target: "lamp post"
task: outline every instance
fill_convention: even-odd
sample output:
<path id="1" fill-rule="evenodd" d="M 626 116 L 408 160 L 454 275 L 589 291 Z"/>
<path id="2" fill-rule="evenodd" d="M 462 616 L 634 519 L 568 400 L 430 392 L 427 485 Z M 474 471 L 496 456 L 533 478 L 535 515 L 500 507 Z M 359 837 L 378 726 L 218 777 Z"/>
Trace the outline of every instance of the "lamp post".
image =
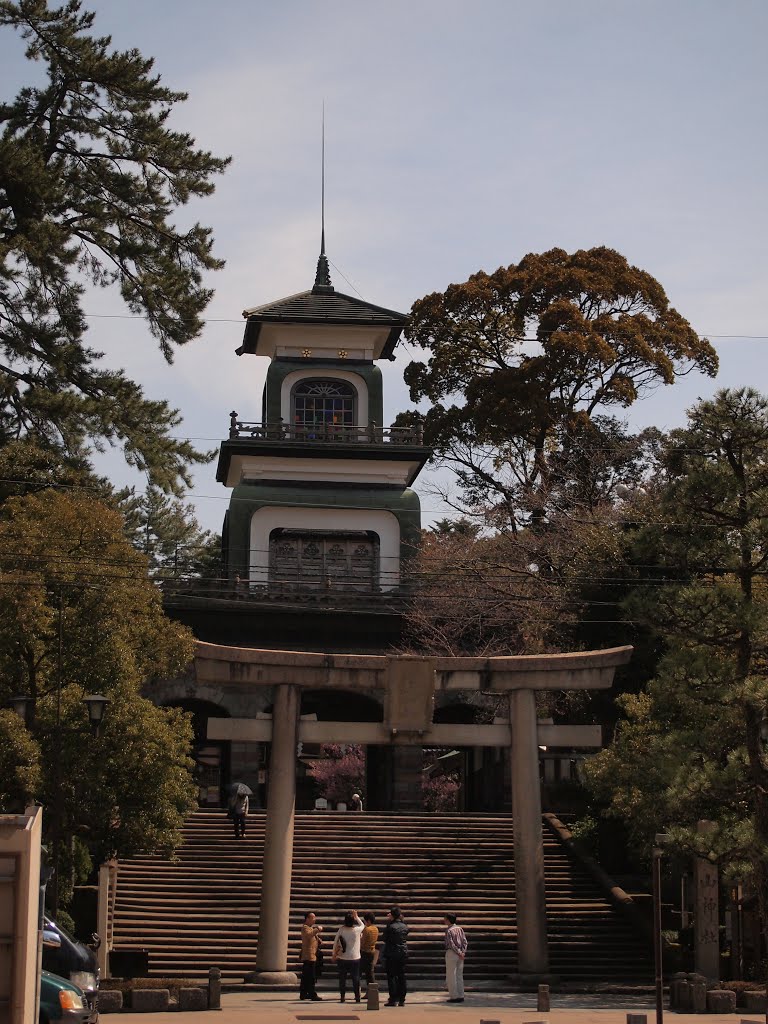
<path id="1" fill-rule="evenodd" d="M 669 837 L 665 834 L 656 834 L 652 854 L 653 928 L 655 980 L 656 1024 L 663 1024 L 663 967 L 662 944 L 661 860 L 663 852 L 662 847 Z"/>

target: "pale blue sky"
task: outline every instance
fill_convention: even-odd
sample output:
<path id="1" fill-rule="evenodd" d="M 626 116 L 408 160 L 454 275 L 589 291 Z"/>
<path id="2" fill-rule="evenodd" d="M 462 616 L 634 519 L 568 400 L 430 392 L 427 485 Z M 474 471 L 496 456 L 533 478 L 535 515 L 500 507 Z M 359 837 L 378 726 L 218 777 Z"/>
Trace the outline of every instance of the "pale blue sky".
<path id="1" fill-rule="evenodd" d="M 242 337 L 241 310 L 311 286 L 319 244 L 320 110 L 326 104 L 327 249 L 331 260 L 369 301 L 404 311 L 423 294 L 555 245 L 570 249 L 607 243 L 658 278 L 681 313 L 706 335 L 768 335 L 764 298 L 768 267 L 768 221 L 765 194 L 768 4 L 760 0 L 474 0 L 390 0 L 386 3 L 310 0 L 93 0 L 97 31 L 113 34 L 115 44 L 152 55 L 166 84 L 191 93 L 174 120 L 206 147 L 235 158 L 214 195 L 191 212 L 214 228 L 217 251 L 228 267 L 213 278 L 216 294 L 204 336 L 178 353 L 174 367 L 166 368 L 141 320 L 93 319 L 88 341 L 142 382 L 149 396 L 166 397 L 184 413 L 184 432 L 209 448 L 225 436 L 229 410 L 257 420 L 266 361 L 233 354 Z M 749 383 L 768 392 L 768 340 L 714 339 L 723 366 L 717 381 L 693 377 L 635 406 L 628 418 L 635 425 L 680 423 L 687 405 L 718 387 Z M 229 493 L 214 481 L 214 465 L 198 470 L 194 489 L 199 516 L 204 525 L 219 529 Z M 6 97 L 30 77 L 15 36 L 0 32 L 0 95 Z M 410 357 L 404 348 L 396 363 L 385 367 L 389 418 L 409 403 L 400 376 Z M 120 296 L 107 292 L 89 295 L 89 313 L 120 314 Z M 118 458 L 103 463 L 116 480 L 126 479 Z M 336 269 L 331 269 L 336 289 L 352 291 Z"/>

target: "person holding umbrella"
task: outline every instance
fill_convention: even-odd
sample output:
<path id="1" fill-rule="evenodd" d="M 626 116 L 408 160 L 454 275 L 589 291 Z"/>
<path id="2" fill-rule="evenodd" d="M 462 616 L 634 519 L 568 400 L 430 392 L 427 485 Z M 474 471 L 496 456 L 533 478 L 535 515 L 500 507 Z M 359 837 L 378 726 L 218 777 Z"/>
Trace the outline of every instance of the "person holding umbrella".
<path id="1" fill-rule="evenodd" d="M 235 783 L 230 788 L 230 797 L 228 809 L 228 815 L 232 817 L 235 839 L 245 838 L 245 824 L 249 806 L 249 798 L 252 794 L 252 790 L 246 785 L 242 783 Z"/>

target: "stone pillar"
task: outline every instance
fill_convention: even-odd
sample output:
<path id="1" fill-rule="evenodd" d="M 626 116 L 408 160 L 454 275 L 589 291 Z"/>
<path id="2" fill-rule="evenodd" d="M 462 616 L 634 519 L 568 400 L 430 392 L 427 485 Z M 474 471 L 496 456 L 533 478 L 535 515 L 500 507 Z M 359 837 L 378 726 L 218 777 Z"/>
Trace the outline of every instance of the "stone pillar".
<path id="1" fill-rule="evenodd" d="M 272 718 L 272 743 L 267 804 L 265 842 L 262 872 L 262 893 L 255 977 L 249 975 L 247 979 L 268 983 L 297 984 L 296 975 L 287 970 L 296 781 L 295 769 L 300 701 L 300 690 L 294 686 L 283 684 L 276 687 Z"/>
<path id="2" fill-rule="evenodd" d="M 694 959 L 696 972 L 706 977 L 708 981 L 719 981 L 720 973 L 719 930 L 719 881 L 717 865 L 706 858 L 696 857 L 694 871 L 695 887 L 694 934 Z M 697 823 L 697 832 L 701 835 L 705 835 L 714 829 L 714 823 L 702 820 Z"/>
<path id="3" fill-rule="evenodd" d="M 392 792 L 391 811 L 423 811 L 423 798 L 421 789 L 423 761 L 423 749 L 421 745 L 392 746 Z"/>
<path id="4" fill-rule="evenodd" d="M 549 971 L 546 922 L 541 796 L 540 789 L 536 705 L 534 690 L 523 689 L 510 691 L 510 710 L 512 745 L 511 760 L 517 931 L 519 974 L 546 976 Z"/>

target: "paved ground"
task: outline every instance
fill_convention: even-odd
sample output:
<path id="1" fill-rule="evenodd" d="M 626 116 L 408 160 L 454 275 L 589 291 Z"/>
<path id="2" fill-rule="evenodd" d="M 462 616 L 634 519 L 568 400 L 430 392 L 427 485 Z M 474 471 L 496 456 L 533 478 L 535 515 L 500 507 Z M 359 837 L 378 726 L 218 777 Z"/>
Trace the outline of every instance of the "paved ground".
<path id="1" fill-rule="evenodd" d="M 292 994 L 237 992 L 222 995 L 222 1012 L 151 1014 L 151 1024 L 252 1024 L 308 1024 L 324 1022 L 328 1024 L 370 1020 L 386 1024 L 478 1024 L 482 1021 L 503 1024 L 526 1024 L 531 1021 L 549 1024 L 626 1024 L 626 1012 L 647 1013 L 648 1024 L 655 1024 L 655 1009 L 646 996 L 574 995 L 553 995 L 551 1012 L 547 1014 L 536 1013 L 536 994 L 514 994 L 470 993 L 463 1005 L 447 1005 L 444 993 L 416 992 L 409 998 L 405 1007 L 382 1007 L 378 1014 L 368 1011 L 364 1002 L 358 1006 L 354 1002 L 341 1004 L 326 991 L 322 1002 L 301 1002 Z M 665 1011 L 665 1019 L 671 1024 L 739 1024 L 740 1019 L 760 1024 L 765 1024 L 763 1017 L 739 1011 L 732 1015 L 708 1015 L 679 1014 Z M 147 1014 L 122 1013 L 114 1018 L 115 1024 L 147 1024 Z M 101 1017 L 104 1024 L 111 1018 Z"/>

